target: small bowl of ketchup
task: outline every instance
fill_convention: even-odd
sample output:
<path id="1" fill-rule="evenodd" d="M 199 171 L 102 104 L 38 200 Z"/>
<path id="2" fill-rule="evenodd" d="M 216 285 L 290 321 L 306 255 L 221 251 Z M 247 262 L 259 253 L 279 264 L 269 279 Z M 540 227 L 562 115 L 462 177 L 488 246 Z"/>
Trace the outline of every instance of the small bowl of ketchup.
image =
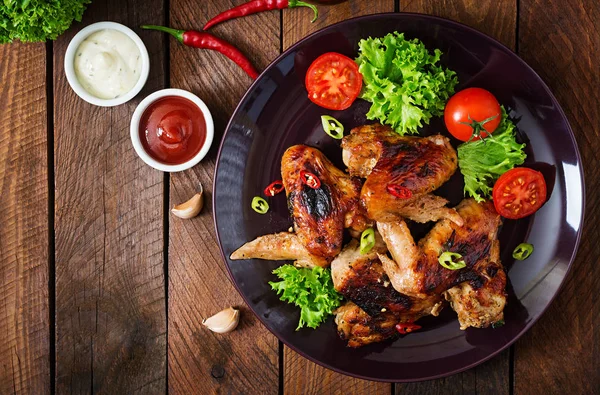
<path id="1" fill-rule="evenodd" d="M 176 172 L 188 169 L 199 163 L 209 151 L 214 135 L 214 125 L 210 111 L 203 101 L 195 95 L 187 91 L 179 89 L 164 89 L 153 93 L 144 99 L 135 110 L 131 120 L 130 129 L 131 139 L 135 150 L 139 157 L 147 164 L 156 169 L 167 172 Z"/>

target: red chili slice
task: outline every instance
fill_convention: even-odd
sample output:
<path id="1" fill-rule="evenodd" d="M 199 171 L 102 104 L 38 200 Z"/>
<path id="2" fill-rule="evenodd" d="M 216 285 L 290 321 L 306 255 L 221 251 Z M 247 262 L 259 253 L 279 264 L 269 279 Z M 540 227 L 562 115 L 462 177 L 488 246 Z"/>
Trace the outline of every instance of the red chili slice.
<path id="1" fill-rule="evenodd" d="M 398 323 L 395 327 L 396 329 L 399 333 L 404 335 L 415 331 L 421 329 L 421 326 L 413 323 L 405 322 L 407 323 Z"/>
<path id="2" fill-rule="evenodd" d="M 394 196 L 401 199 L 407 199 L 412 197 L 412 191 L 409 189 L 400 185 L 395 184 L 391 184 L 387 186 L 387 191 Z"/>
<path id="3" fill-rule="evenodd" d="M 276 180 L 264 189 L 264 194 L 267 196 L 274 196 L 278 194 L 284 190 L 284 186 L 282 180 Z"/>
<path id="4" fill-rule="evenodd" d="M 312 173 L 306 171 L 302 171 L 301 170 L 300 175 L 302 182 L 311 188 L 316 189 L 320 188 L 321 184 L 321 182 L 317 176 Z"/>

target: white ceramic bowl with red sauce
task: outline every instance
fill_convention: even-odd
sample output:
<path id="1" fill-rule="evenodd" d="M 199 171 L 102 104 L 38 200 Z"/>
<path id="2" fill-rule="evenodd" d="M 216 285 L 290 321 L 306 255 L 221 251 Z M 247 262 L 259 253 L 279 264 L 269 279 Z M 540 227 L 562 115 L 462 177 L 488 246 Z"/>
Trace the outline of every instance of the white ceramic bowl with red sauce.
<path id="1" fill-rule="evenodd" d="M 152 93 L 139 103 L 133 114 L 130 125 L 130 135 L 133 146 L 137 154 L 145 163 L 154 168 L 166 172 L 177 172 L 186 170 L 198 164 L 207 154 L 211 146 L 214 136 L 214 125 L 212 116 L 207 106 L 199 97 L 192 93 L 181 89 L 165 89 Z M 148 122 L 149 115 L 145 113 L 148 110 L 152 111 L 155 104 L 163 99 L 168 99 L 170 98 L 176 99 L 181 98 L 186 99 L 198 108 L 203 118 L 205 128 L 204 130 L 205 134 L 199 150 L 188 159 L 180 163 L 168 163 L 167 161 L 159 159 L 149 146 L 147 140 L 143 141 L 148 132 L 141 133 L 140 128 L 143 123 Z"/>

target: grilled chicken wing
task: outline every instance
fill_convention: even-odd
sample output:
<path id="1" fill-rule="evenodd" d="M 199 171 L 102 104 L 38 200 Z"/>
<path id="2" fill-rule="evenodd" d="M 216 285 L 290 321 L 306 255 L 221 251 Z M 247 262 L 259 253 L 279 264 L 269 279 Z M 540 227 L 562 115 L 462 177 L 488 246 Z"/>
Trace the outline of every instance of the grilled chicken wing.
<path id="1" fill-rule="evenodd" d="M 394 222 L 386 223 L 381 222 L 377 224 L 377 229 L 382 236 L 394 260 L 388 258 L 386 254 L 380 254 L 379 258 L 394 287 L 397 291 L 407 295 L 419 298 L 424 298 L 428 295 L 421 290 L 421 282 L 424 276 L 418 268 L 422 253 L 415 243 L 411 233 L 406 224 L 403 220 L 398 219 Z"/>
<path id="2" fill-rule="evenodd" d="M 320 266 L 324 267 L 328 265 L 328 261 L 321 257 L 311 254 L 304 246 L 297 235 L 288 232 L 279 233 L 261 236 L 252 241 L 245 244 L 237 250 L 232 253 L 230 258 L 233 260 L 252 259 L 281 260 L 296 260 L 296 266 L 309 267 Z"/>
<path id="3" fill-rule="evenodd" d="M 361 185 L 360 180 L 349 176 L 337 168 L 317 149 L 302 145 L 296 145 L 287 149 L 283 156 L 281 172 L 288 199 L 288 204 L 293 218 L 295 230 L 301 242 L 311 254 L 331 260 L 341 251 L 344 226 L 359 231 L 364 230 L 369 222 L 359 200 Z M 304 183 L 301 177 L 301 172 L 308 172 L 314 174 L 320 181 L 320 187 L 314 189 Z"/>
<path id="4" fill-rule="evenodd" d="M 419 269 L 426 275 L 423 284 L 423 291 L 430 293 L 443 291 L 457 284 L 467 281 L 478 280 L 479 276 L 476 272 L 478 267 L 490 261 L 492 248 L 497 242 L 498 229 L 501 223 L 500 217 L 495 210 L 492 202 L 478 203 L 471 199 L 465 199 L 457 206 L 457 210 L 464 221 L 464 226 L 458 226 L 447 219 L 437 223 L 427 235 L 419 242 L 419 246 L 424 255 Z M 449 251 L 461 254 L 467 266 L 463 269 L 450 271 L 439 265 L 438 258 L 443 251 Z"/>
<path id="5" fill-rule="evenodd" d="M 348 341 L 348 346 L 354 348 L 363 346 L 371 343 L 383 341 L 398 335 L 395 325 L 399 322 L 395 316 L 390 314 L 381 314 L 374 317 L 370 316 L 358 306 L 352 302 L 348 302 L 341 306 L 334 312 L 338 333 L 341 338 Z"/>
<path id="6" fill-rule="evenodd" d="M 447 219 L 438 222 L 426 236 L 416 246 L 405 223 L 401 220 L 391 223 L 378 223 L 377 227 L 392 256 L 393 260 L 384 255 L 380 255 L 383 266 L 395 289 L 402 293 L 419 298 L 436 295 L 446 291 L 445 296 L 457 311 L 462 330 L 468 326 L 485 327 L 500 319 L 506 300 L 505 292 L 506 276 L 499 261 L 499 244 L 497 234 L 501 219 L 490 202 L 478 204 L 472 199 L 465 199 L 457 207 L 458 212 L 465 222 L 462 227 Z M 449 270 L 438 264 L 438 257 L 444 250 L 461 254 L 467 266 L 459 270 Z"/>
<path id="7" fill-rule="evenodd" d="M 335 289 L 353 303 L 341 307 L 336 313 L 336 321 L 341 338 L 348 340 L 349 347 L 355 347 L 382 340 L 398 335 L 393 326 L 401 322 L 412 322 L 426 315 L 438 315 L 443 303 L 440 296 L 434 295 L 421 299 L 411 298 L 396 291 L 390 282 L 381 264 L 378 255 L 386 252 L 386 248 L 380 236 L 376 233 L 376 244 L 368 254 L 361 254 L 357 240 L 351 241 L 331 264 L 332 276 Z"/>
<path id="8" fill-rule="evenodd" d="M 480 275 L 469 282 L 465 282 L 453 287 L 444 293 L 445 298 L 449 301 L 452 308 L 456 311 L 461 329 L 463 330 L 469 327 L 484 328 L 504 319 L 503 311 L 506 304 L 506 274 L 499 258 L 499 242 L 495 241 L 492 247 L 489 260 L 484 260 L 474 270 Z"/>
<path id="9" fill-rule="evenodd" d="M 393 221 L 395 214 L 420 222 L 427 222 L 447 217 L 458 224 L 462 223 L 460 218 L 453 209 L 444 206 L 448 203 L 445 199 L 428 194 L 437 189 L 450 178 L 457 168 L 457 156 L 448 139 L 440 135 L 436 135 L 424 138 L 399 136 L 391 128 L 378 124 L 355 128 L 342 140 L 343 159 L 351 175 L 367 178 L 360 195 L 371 219 L 378 221 Z M 402 200 L 387 192 L 387 186 L 392 184 L 407 188 L 413 196 Z"/>

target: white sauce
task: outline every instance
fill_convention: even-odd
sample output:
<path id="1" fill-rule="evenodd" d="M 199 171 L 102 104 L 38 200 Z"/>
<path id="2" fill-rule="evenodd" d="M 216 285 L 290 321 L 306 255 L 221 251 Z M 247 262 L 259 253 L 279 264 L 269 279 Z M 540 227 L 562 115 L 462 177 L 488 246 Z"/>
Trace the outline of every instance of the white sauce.
<path id="1" fill-rule="evenodd" d="M 78 47 L 75 56 L 74 67 L 77 78 L 86 91 L 94 96 L 103 99 L 113 99 L 129 92 L 136 84 L 139 79 L 142 65 L 139 47 L 125 34 L 113 29 L 106 29 L 94 33 L 87 37 Z"/>

